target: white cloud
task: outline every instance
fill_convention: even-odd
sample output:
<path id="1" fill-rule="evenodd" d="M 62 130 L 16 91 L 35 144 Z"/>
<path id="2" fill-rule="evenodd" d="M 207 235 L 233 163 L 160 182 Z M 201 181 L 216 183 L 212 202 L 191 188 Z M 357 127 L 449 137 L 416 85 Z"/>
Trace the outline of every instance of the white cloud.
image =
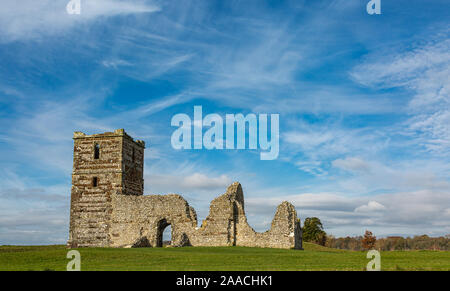
<path id="1" fill-rule="evenodd" d="M 385 55 L 374 54 L 365 62 L 355 68 L 351 73 L 352 78 L 358 83 L 375 88 L 389 88 L 400 87 L 405 88 L 413 94 L 408 107 L 411 117 L 406 124 L 407 129 L 425 149 L 439 155 L 450 155 L 450 133 L 450 41 L 447 30 L 443 35 L 439 35 L 425 45 L 417 46 L 414 50 L 406 52 L 399 51 Z"/>
<path id="2" fill-rule="evenodd" d="M 283 201 L 288 201 L 292 203 L 301 211 L 307 209 L 311 209 L 327 211 L 352 211 L 358 204 L 358 202 L 352 201 L 352 199 L 336 193 L 303 193 L 303 194 L 262 198 L 254 197 L 246 199 L 246 203 L 251 210 L 252 208 L 255 212 L 264 213 L 270 208 L 275 207 Z"/>
<path id="3" fill-rule="evenodd" d="M 225 188 L 232 183 L 231 179 L 225 175 L 222 175 L 218 177 L 207 177 L 205 174 L 195 173 L 191 175 L 184 178 L 182 184 L 185 187 L 191 189 L 216 189 L 221 187 Z"/>
<path id="4" fill-rule="evenodd" d="M 450 208 L 447 208 L 444 212 L 444 216 L 445 216 L 450 218 Z"/>
<path id="5" fill-rule="evenodd" d="M 303 171 L 319 176 L 327 174 L 330 162 L 334 160 L 333 166 L 343 168 L 357 170 L 368 170 L 368 166 L 359 158 L 337 159 L 340 157 L 348 155 L 374 156 L 384 149 L 388 146 L 389 140 L 385 133 L 368 128 L 356 129 L 349 129 L 341 126 L 339 122 L 327 122 L 323 124 L 311 124 L 299 121 L 295 121 L 295 131 L 289 131 L 282 135 L 282 141 L 285 141 L 281 152 L 284 157 L 290 160 Z M 301 156 L 299 161 L 297 155 Z"/>
<path id="6" fill-rule="evenodd" d="M 145 139 L 151 138 L 154 143 L 155 124 L 150 127 L 147 123 L 141 121 L 142 119 L 176 105 L 188 101 L 191 97 L 183 94 L 172 96 L 166 96 L 160 99 L 150 100 L 138 107 L 127 110 L 121 110 L 112 115 L 103 115 L 98 111 L 109 92 L 109 89 L 97 89 L 95 93 L 75 86 L 59 92 L 53 92 L 57 96 L 68 96 L 67 100 L 49 101 L 56 98 L 51 94 L 40 96 L 44 101 L 35 100 L 27 104 L 17 103 L 22 109 L 20 116 L 13 120 L 4 119 L 5 123 L 15 124 L 5 130 L 5 141 L 8 145 L 5 150 L 10 156 L 25 160 L 33 165 L 32 167 L 47 170 L 61 171 L 68 175 L 72 167 L 72 136 L 74 131 L 82 131 L 88 133 L 108 132 L 118 128 L 125 128 L 130 135 Z M 153 145 L 150 150 L 151 154 L 159 152 L 158 148 Z M 12 173 L 8 172 L 8 179 L 3 181 L 13 181 Z M 0 174 L 6 175 L 6 169 L 3 169 Z M 50 154 L 42 154 L 43 149 Z M 24 179 L 13 178 L 20 181 Z M 170 136 L 168 132 L 164 136 Z"/>
<path id="7" fill-rule="evenodd" d="M 450 190 L 450 184 L 442 173 L 448 171 L 448 166 L 445 162 L 426 160 L 412 160 L 393 163 L 392 161 L 387 165 L 377 161 L 369 161 L 358 158 L 350 158 L 336 160 L 331 164 L 335 167 L 349 171 L 353 176 L 340 176 L 337 180 L 337 184 L 341 190 L 348 191 L 351 193 L 367 193 L 383 191 L 407 191 L 428 189 L 431 190 Z"/>
<path id="8" fill-rule="evenodd" d="M 299 161 L 294 164 L 299 168 L 299 169 L 312 175 L 317 176 L 323 176 L 328 174 L 328 172 L 327 171 L 323 169 L 324 165 L 324 163 L 320 161 Z"/>
<path id="9" fill-rule="evenodd" d="M 421 190 L 423 191 L 398 192 L 365 196 L 349 196 L 343 193 L 308 193 L 268 198 L 246 198 L 246 213 L 254 215 L 248 221 L 266 220 L 272 217 L 277 205 L 283 201 L 289 201 L 294 204 L 302 221 L 307 217 L 319 217 L 323 223 L 326 231 L 331 234 L 340 236 L 355 235 L 362 235 L 364 230 L 370 227 L 378 236 L 397 235 L 407 235 L 429 233 L 433 235 L 444 235 L 450 232 L 450 224 L 448 218 L 450 199 L 450 190 L 441 191 Z"/>
<path id="10" fill-rule="evenodd" d="M 450 42 L 446 37 L 439 36 L 437 39 L 425 45 L 417 46 L 415 49 L 404 52 L 399 51 L 389 54 L 377 55 L 379 54 L 372 55 L 370 59 L 355 68 L 350 74 L 354 80 L 364 85 L 369 86 L 386 88 L 407 86 L 417 89 L 426 89 L 426 85 L 433 89 L 437 85 L 441 84 L 440 79 L 447 76 L 444 74 L 448 69 L 447 63 L 450 62 L 450 54 L 449 50 Z M 437 82 L 427 83 L 431 80 L 423 80 L 422 77 L 432 77 L 433 73 L 439 73 L 438 78 L 432 80 Z M 426 103 L 433 102 L 438 95 L 432 96 Z M 420 101 L 427 101 L 426 99 Z"/>
<path id="11" fill-rule="evenodd" d="M 174 192 L 181 191 L 185 192 L 186 191 L 199 191 L 218 190 L 223 191 L 233 182 L 228 176 L 224 175 L 213 177 L 200 173 L 189 174 L 186 170 L 186 174 L 180 173 L 178 175 L 162 174 L 152 174 L 146 175 L 146 183 L 151 190 L 152 188 L 152 193 L 156 195 L 155 191 Z M 218 193 L 210 193 L 214 195 Z"/>
<path id="12" fill-rule="evenodd" d="M 53 244 L 58 243 L 63 244 L 67 241 L 68 235 L 69 212 L 70 198 L 70 186 L 62 185 L 57 187 L 50 187 L 46 189 L 38 188 L 29 188 L 23 189 L 13 188 L 0 190 L 0 244 Z"/>
<path id="13" fill-rule="evenodd" d="M 0 17 L 0 41 L 11 41 L 38 38 L 45 35 L 51 35 L 90 21 L 99 17 L 109 17 L 124 14 L 147 13 L 155 12 L 160 9 L 155 5 L 140 1 L 108 0 L 85 0 L 81 1 L 81 15 L 69 15 L 66 10 L 66 5 L 70 2 L 67 0 L 41 0 L 37 1 L 33 0 L 3 0 L 1 4 Z"/>
<path id="14" fill-rule="evenodd" d="M 354 157 L 348 157 L 344 159 L 338 159 L 333 161 L 332 164 L 335 167 L 350 171 L 361 172 L 361 171 L 366 172 L 370 170 L 370 165 L 365 161 L 360 158 Z"/>
<path id="15" fill-rule="evenodd" d="M 304 132 L 306 133 L 298 132 L 287 132 L 284 137 L 287 142 L 300 145 L 303 148 L 309 150 L 328 142 L 334 139 L 336 137 L 330 132 Z"/>
<path id="16" fill-rule="evenodd" d="M 118 67 L 125 66 L 132 66 L 132 64 L 124 60 L 116 59 L 118 60 L 105 60 L 101 62 L 103 66 L 107 67 L 108 68 L 112 68 L 117 69 Z"/>
<path id="17" fill-rule="evenodd" d="M 381 211 L 386 209 L 386 207 L 385 206 L 375 201 L 369 201 L 367 205 L 362 205 L 356 208 L 355 207 L 355 212 L 364 212 Z"/>

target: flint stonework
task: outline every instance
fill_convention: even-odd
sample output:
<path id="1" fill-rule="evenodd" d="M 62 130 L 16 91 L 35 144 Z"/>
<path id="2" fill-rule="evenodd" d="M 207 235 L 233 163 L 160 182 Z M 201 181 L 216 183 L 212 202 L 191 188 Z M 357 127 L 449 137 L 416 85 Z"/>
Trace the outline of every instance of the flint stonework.
<path id="1" fill-rule="evenodd" d="M 229 186 L 227 192 L 211 201 L 209 214 L 199 228 L 196 212 L 182 196 L 176 194 L 162 195 L 143 195 L 144 184 L 143 173 L 145 143 L 130 137 L 123 129 L 108 133 L 89 135 L 79 132 L 74 132 L 74 159 L 72 181 L 69 240 L 67 246 L 72 248 L 85 247 L 159 247 L 163 245 L 162 237 L 164 229 L 170 224 L 172 229 L 172 247 L 192 246 L 238 246 L 295 249 L 302 249 L 302 232 L 295 208 L 290 202 L 283 202 L 277 208 L 270 230 L 263 233 L 255 232 L 247 222 L 244 206 L 244 197 L 241 185 L 237 181 Z M 99 155 L 95 155 L 96 147 L 99 151 Z"/>

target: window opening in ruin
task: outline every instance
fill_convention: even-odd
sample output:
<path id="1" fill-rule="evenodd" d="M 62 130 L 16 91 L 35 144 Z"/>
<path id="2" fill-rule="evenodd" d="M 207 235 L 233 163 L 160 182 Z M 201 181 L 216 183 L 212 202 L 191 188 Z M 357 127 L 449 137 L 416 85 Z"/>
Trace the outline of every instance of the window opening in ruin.
<path id="1" fill-rule="evenodd" d="M 100 155 L 100 148 L 99 144 L 95 144 L 94 149 L 94 159 L 99 159 Z"/>

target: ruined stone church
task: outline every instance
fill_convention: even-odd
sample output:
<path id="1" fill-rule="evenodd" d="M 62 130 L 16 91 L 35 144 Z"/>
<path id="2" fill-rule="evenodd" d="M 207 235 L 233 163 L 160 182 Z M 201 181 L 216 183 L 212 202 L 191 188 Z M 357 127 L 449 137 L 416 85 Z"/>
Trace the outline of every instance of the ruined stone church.
<path id="1" fill-rule="evenodd" d="M 172 230 L 171 246 L 239 246 L 296 249 L 302 249 L 302 235 L 299 218 L 293 205 L 288 202 L 281 203 L 277 208 L 270 230 L 263 233 L 256 232 L 247 222 L 244 207 L 244 198 L 241 185 L 237 182 L 228 187 L 227 192 L 211 201 L 209 216 L 198 226 L 196 212 L 182 196 L 174 194 L 164 195 L 143 195 L 144 187 L 143 171 L 145 142 L 130 137 L 122 128 L 113 132 L 89 135 L 79 132 L 74 133 L 74 144 L 69 236 L 68 247 L 74 248 L 83 247 L 161 247 L 164 228 L 170 225 Z"/>

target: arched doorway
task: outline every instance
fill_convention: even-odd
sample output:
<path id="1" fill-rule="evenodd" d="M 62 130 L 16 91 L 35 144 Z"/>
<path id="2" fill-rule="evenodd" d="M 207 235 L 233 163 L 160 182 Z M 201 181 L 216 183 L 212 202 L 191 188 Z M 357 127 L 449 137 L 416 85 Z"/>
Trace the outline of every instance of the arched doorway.
<path id="1" fill-rule="evenodd" d="M 172 227 L 170 223 L 165 219 L 161 219 L 157 224 L 157 226 L 156 247 L 163 247 L 164 245 L 164 240 L 165 240 L 171 243 L 168 244 L 171 244 L 172 240 Z"/>

